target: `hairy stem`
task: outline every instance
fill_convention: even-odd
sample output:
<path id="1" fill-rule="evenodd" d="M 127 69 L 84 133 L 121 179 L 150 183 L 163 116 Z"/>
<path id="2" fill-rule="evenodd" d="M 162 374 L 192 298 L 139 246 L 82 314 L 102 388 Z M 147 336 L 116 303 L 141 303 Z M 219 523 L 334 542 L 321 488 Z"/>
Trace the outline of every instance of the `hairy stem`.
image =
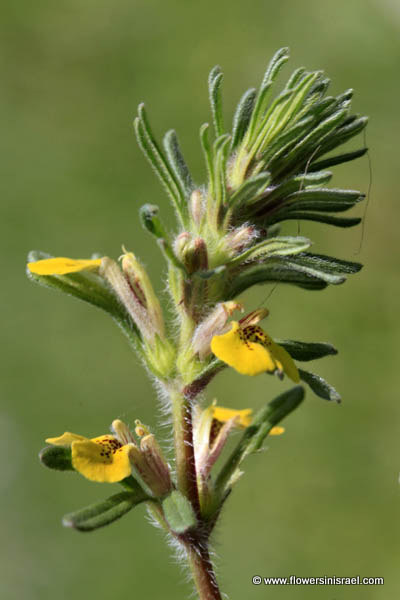
<path id="1" fill-rule="evenodd" d="M 221 595 L 214 570 L 210 557 L 207 544 L 197 544 L 192 541 L 185 545 L 189 563 L 198 594 L 200 600 L 221 600 Z"/>
<path id="2" fill-rule="evenodd" d="M 173 392 L 171 395 L 174 426 L 174 434 L 175 452 L 178 488 L 190 501 L 193 507 L 195 514 L 200 518 L 200 506 L 197 485 L 196 471 L 193 442 L 192 409 L 190 401 L 178 392 Z"/>

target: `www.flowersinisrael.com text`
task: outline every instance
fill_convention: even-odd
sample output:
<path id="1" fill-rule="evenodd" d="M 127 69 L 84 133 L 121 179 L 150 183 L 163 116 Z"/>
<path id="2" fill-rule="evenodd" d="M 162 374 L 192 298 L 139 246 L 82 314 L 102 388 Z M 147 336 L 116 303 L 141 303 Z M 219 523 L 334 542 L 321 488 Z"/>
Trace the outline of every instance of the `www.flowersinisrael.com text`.
<path id="1" fill-rule="evenodd" d="M 384 577 L 362 577 L 358 576 L 352 577 L 338 577 L 334 576 L 312 577 L 300 577 L 293 575 L 289 577 L 262 577 L 258 575 L 252 576 L 252 583 L 255 585 L 333 585 L 384 585 Z"/>

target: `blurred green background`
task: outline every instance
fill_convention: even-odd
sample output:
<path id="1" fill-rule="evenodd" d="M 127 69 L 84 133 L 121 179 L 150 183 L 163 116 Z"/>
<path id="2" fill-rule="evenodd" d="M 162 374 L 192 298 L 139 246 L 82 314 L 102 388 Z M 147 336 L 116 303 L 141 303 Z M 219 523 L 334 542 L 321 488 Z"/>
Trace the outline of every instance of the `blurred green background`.
<path id="1" fill-rule="evenodd" d="M 60 516 L 116 491 L 119 487 L 91 483 L 74 474 L 49 472 L 36 459 L 45 437 L 69 430 L 90 436 L 104 432 L 117 415 L 131 423 L 138 417 L 167 437 L 152 386 L 109 317 L 80 302 L 32 285 L 24 277 L 25 254 L 34 247 L 60 256 L 88 257 L 94 250 L 117 258 L 122 244 L 140 254 L 162 291 L 162 262 L 157 248 L 137 223 L 137 210 L 143 202 L 159 203 L 167 220 L 172 223 L 168 201 L 136 145 L 131 125 L 136 105 L 144 99 L 157 135 L 174 126 L 198 182 L 205 176 L 198 141 L 198 126 L 210 118 L 205 84 L 209 69 L 218 62 L 224 70 L 225 115 L 228 120 L 243 90 L 259 83 L 270 55 L 280 46 L 290 45 L 293 57 L 284 77 L 299 66 L 324 69 L 333 81 L 331 93 L 355 87 L 354 110 L 371 116 L 366 142 L 371 150 L 373 184 L 360 255 L 361 229 L 343 230 L 303 222 L 301 232 L 316 239 L 315 250 L 366 263 L 365 269 L 342 286 L 315 293 L 279 286 L 267 302 L 271 312 L 267 330 L 276 337 L 333 342 L 340 350 L 339 356 L 324 359 L 315 368 L 342 392 L 343 405 L 331 405 L 309 394 L 303 407 L 286 422 L 287 434 L 271 440 L 268 451 L 249 459 L 245 475 L 227 504 L 215 540 L 220 585 L 232 600 L 247 598 L 388 600 L 399 596 L 399 375 L 398 179 L 400 12 L 398 0 L 219 1 L 103 0 L 23 1 L 4 4 L 1 31 L 3 141 L 2 168 L 2 309 L 1 504 L 0 597 L 4 600 L 29 600 L 103 598 L 186 598 L 191 589 L 159 533 L 145 521 L 142 507 L 107 529 L 84 535 L 61 528 Z M 250 379 L 228 370 L 210 385 L 208 400 L 217 397 L 222 405 L 256 408 L 282 390 L 282 384 L 266 377 Z M 255 576 L 383 576 L 384 587 L 254 587 L 250 577 Z M 368 159 L 337 168 L 333 184 L 368 191 L 370 177 Z M 249 309 L 266 297 L 268 288 L 259 288 L 245 297 Z M 364 214 L 365 204 L 353 213 Z M 361 137 L 351 148 L 363 145 Z M 286 230 L 295 234 L 295 223 Z"/>

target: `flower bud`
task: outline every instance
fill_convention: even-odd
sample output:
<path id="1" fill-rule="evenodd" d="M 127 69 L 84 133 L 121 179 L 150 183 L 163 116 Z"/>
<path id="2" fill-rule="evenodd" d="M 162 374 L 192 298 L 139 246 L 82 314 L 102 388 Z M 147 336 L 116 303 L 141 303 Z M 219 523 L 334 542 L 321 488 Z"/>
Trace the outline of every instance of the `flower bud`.
<path id="1" fill-rule="evenodd" d="M 202 192 L 198 189 L 197 189 L 192 192 L 189 203 L 190 212 L 193 220 L 196 225 L 200 226 L 202 220 L 205 213 L 205 205 L 203 196 Z"/>
<path id="2" fill-rule="evenodd" d="M 230 250 L 235 254 L 240 252 L 252 243 L 252 241 L 258 237 L 258 233 L 255 227 L 250 225 L 245 224 L 233 230 L 228 233 L 225 239 L 226 246 Z"/>
<path id="3" fill-rule="evenodd" d="M 232 301 L 228 301 L 217 305 L 213 311 L 202 321 L 196 329 L 192 341 L 192 347 L 195 353 L 198 353 L 201 360 L 205 358 L 211 351 L 210 346 L 212 338 L 216 335 L 223 333 L 229 317 L 232 315 L 235 310 L 243 311 L 243 306 L 239 303 Z"/>
<path id="4" fill-rule="evenodd" d="M 121 270 L 116 262 L 106 257 L 102 259 L 100 271 L 110 285 L 117 297 L 123 305 L 139 329 L 141 333 L 146 340 L 153 340 L 156 330 L 155 324 L 153 320 L 150 316 L 146 308 L 142 304 L 140 300 L 128 282 L 124 274 Z"/>
<path id="5" fill-rule="evenodd" d="M 184 257 L 185 250 L 187 246 L 192 239 L 192 235 L 190 233 L 186 232 L 181 232 L 176 238 L 174 242 L 174 251 L 177 256 L 182 259 L 183 255 Z"/>
<path id="6" fill-rule="evenodd" d="M 148 434 L 141 439 L 140 445 L 140 449 L 135 446 L 131 447 L 129 455 L 133 470 L 153 496 L 158 498 L 166 495 L 171 491 L 172 486 L 169 467 L 163 456 L 160 448 L 153 434 Z"/>
<path id="7" fill-rule="evenodd" d="M 147 310 L 155 329 L 161 337 L 164 333 L 164 322 L 161 307 L 148 275 L 144 267 L 138 260 L 132 252 L 126 252 L 122 257 L 122 269 L 132 289 L 138 300 Z"/>
<path id="8" fill-rule="evenodd" d="M 158 496 L 163 496 L 170 492 L 172 488 L 172 486 L 169 467 L 164 457 L 161 449 L 154 435 L 149 433 L 140 440 L 140 448 L 145 458 L 149 468 L 154 475 L 155 480 L 157 480 L 157 484 L 153 483 L 153 491 Z"/>
<path id="9" fill-rule="evenodd" d="M 200 237 L 192 238 L 189 233 L 184 232 L 177 237 L 174 245 L 175 250 L 185 267 L 189 275 L 201 270 L 206 270 L 208 267 L 208 255 L 205 241 Z"/>

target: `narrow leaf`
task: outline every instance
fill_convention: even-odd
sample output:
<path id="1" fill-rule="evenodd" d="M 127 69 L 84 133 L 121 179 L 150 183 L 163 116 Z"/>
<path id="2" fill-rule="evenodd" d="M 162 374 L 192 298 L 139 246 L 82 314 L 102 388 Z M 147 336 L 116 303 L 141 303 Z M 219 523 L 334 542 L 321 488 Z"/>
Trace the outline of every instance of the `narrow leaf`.
<path id="1" fill-rule="evenodd" d="M 313 154 L 317 154 L 317 150 L 320 145 L 322 149 L 325 141 L 331 134 L 333 130 L 339 126 L 347 117 L 348 111 L 344 109 L 338 111 L 315 127 L 287 153 L 280 169 L 277 170 L 277 175 L 282 176 L 286 173 L 290 173 L 294 169 L 299 168 L 300 164 L 307 163 L 313 156 Z"/>
<path id="2" fill-rule="evenodd" d="M 312 242 L 307 238 L 299 236 L 295 237 L 288 236 L 284 237 L 269 238 L 266 240 L 257 244 L 233 258 L 230 262 L 231 266 L 247 261 L 264 260 L 269 257 L 274 256 L 285 256 L 297 254 L 302 252 L 311 246 Z"/>
<path id="3" fill-rule="evenodd" d="M 304 398 L 304 388 L 301 386 L 296 386 L 282 394 L 264 406 L 255 416 L 250 426 L 246 428 L 240 440 L 222 468 L 216 480 L 215 487 L 223 496 L 232 477 L 237 470 L 244 458 L 261 447 L 264 440 L 272 428 L 280 422 L 301 404 Z"/>
<path id="4" fill-rule="evenodd" d="M 268 172 L 263 172 L 253 177 L 247 178 L 244 182 L 233 194 L 230 199 L 230 208 L 233 209 L 239 208 L 243 205 L 256 201 L 265 191 L 271 179 L 271 174 Z"/>
<path id="5" fill-rule="evenodd" d="M 255 106 L 251 118 L 247 134 L 245 140 L 251 144 L 258 126 L 258 122 L 265 110 L 268 102 L 269 93 L 276 78 L 281 68 L 289 59 L 289 52 L 288 48 L 281 48 L 275 53 L 270 62 L 265 73 L 257 96 L 255 102 Z"/>
<path id="6" fill-rule="evenodd" d="M 189 197 L 195 186 L 194 184 L 188 167 L 181 151 L 176 133 L 174 130 L 169 130 L 166 134 L 163 141 L 165 150 L 171 167 L 183 190 L 186 197 Z"/>
<path id="7" fill-rule="evenodd" d="M 291 340 L 275 340 L 279 345 L 283 346 L 292 357 L 293 359 L 301 361 L 308 361 L 318 359 L 330 355 L 336 355 L 338 351 L 330 343 L 312 342 L 307 342 Z"/>
<path id="8" fill-rule="evenodd" d="M 268 131 L 264 139 L 262 147 L 266 147 L 274 137 L 284 130 L 290 120 L 294 119 L 296 115 L 300 110 L 304 101 L 314 84 L 321 74 L 319 71 L 314 73 L 311 73 L 304 77 L 296 87 L 291 90 L 291 94 L 286 101 L 272 112 L 268 120 Z"/>
<path id="9" fill-rule="evenodd" d="M 172 201 L 178 216 L 182 223 L 184 222 L 185 195 L 184 190 L 160 148 L 151 130 L 145 109 L 144 104 L 140 104 L 138 108 L 138 117 L 134 120 L 134 125 L 138 143 L 166 190 Z"/>
<path id="10" fill-rule="evenodd" d="M 363 156 L 368 152 L 368 148 L 361 148 L 359 150 L 339 155 L 333 156 L 329 158 L 315 162 L 312 162 L 309 168 L 310 171 L 316 171 L 339 164 L 351 161 Z"/>
<path id="11" fill-rule="evenodd" d="M 215 66 L 210 72 L 208 81 L 209 87 L 209 96 L 212 113 L 215 132 L 215 136 L 218 137 L 224 134 L 222 111 L 222 102 L 221 87 L 223 75 L 219 66 Z"/>
<path id="12" fill-rule="evenodd" d="M 301 67 L 296 70 L 293 73 L 290 77 L 286 85 L 286 89 L 293 89 L 302 78 L 307 75 L 305 68 Z"/>
<path id="13" fill-rule="evenodd" d="M 216 140 L 214 144 L 214 183 L 215 205 L 218 206 L 226 203 L 226 163 L 231 141 L 231 138 L 227 133 Z"/>
<path id="14" fill-rule="evenodd" d="M 287 197 L 296 192 L 303 190 L 305 190 L 311 186 L 317 186 L 329 182 L 332 177 L 332 172 L 328 171 L 319 171 L 314 173 L 303 173 L 290 178 L 268 191 L 268 194 L 264 195 L 266 201 L 270 202 L 279 198 Z"/>
<path id="15" fill-rule="evenodd" d="M 363 264 L 356 262 L 343 260 L 323 255 L 304 252 L 297 255 L 296 260 L 299 264 L 303 264 L 311 267 L 315 267 L 327 273 L 338 273 L 353 274 L 359 272 L 362 268 Z"/>
<path id="16" fill-rule="evenodd" d="M 213 154 L 212 147 L 209 140 L 209 125 L 210 124 L 206 123 L 201 126 L 200 131 L 200 139 L 203 152 L 206 164 L 208 175 L 208 179 L 211 187 L 210 191 L 213 195 L 214 175 L 214 167 Z"/>
<path id="17" fill-rule="evenodd" d="M 246 132 L 249 125 L 254 105 L 256 94 L 255 87 L 246 91 L 242 97 L 236 109 L 233 121 L 232 136 L 231 150 L 234 151 L 242 140 Z"/>
<path id="18" fill-rule="evenodd" d="M 279 423 L 294 410 L 300 405 L 304 398 L 305 393 L 303 387 L 298 385 L 281 394 L 269 403 L 256 414 L 251 425 L 258 426 L 258 428 L 246 450 L 246 455 L 256 451 L 260 449 L 265 438 L 273 427 Z"/>
<path id="19" fill-rule="evenodd" d="M 70 527 L 83 532 L 91 531 L 110 524 L 124 515 L 137 505 L 148 499 L 144 493 L 140 494 L 134 494 L 131 492 L 122 492 L 112 496 L 106 500 L 99 503 L 96 503 L 75 512 L 67 514 L 63 518 L 63 526 Z"/>
<path id="20" fill-rule="evenodd" d="M 331 212 L 342 211 L 348 210 L 356 204 L 364 199 L 366 196 L 358 191 L 337 189 L 321 188 L 314 188 L 312 189 L 307 189 L 292 193 L 283 200 L 279 202 L 278 208 L 296 210 L 315 210 Z M 278 203 L 278 199 L 274 202 Z"/>
<path id="21" fill-rule="evenodd" d="M 344 276 L 322 271 L 322 270 L 312 266 L 301 264 L 301 261 L 296 262 L 297 256 L 292 256 L 289 258 L 276 256 L 269 259 L 263 264 L 246 268 L 229 283 L 227 293 L 231 299 L 242 293 L 247 289 L 254 285 L 274 282 L 283 283 L 290 283 L 306 289 L 323 289 L 328 284 L 338 285 L 344 282 L 346 278 Z"/>
<path id="22" fill-rule="evenodd" d="M 267 68 L 262 81 L 261 88 L 265 87 L 267 85 L 275 80 L 279 72 L 282 67 L 289 59 L 289 47 L 282 47 L 276 52 L 270 61 Z"/>
<path id="23" fill-rule="evenodd" d="M 338 217 L 330 215 L 298 211 L 290 211 L 278 215 L 274 214 L 272 219 L 267 218 L 266 227 L 276 223 L 287 220 L 305 220 L 324 223 L 343 228 L 352 227 L 357 225 L 361 222 L 361 218 L 356 217 L 352 218 Z"/>
<path id="24" fill-rule="evenodd" d="M 323 378 L 318 375 L 314 374 L 310 372 L 299 369 L 300 378 L 307 384 L 316 395 L 320 397 L 329 401 L 335 401 L 340 404 L 341 398 L 340 394 L 336 391 L 334 387 L 327 383 Z"/>
<path id="25" fill-rule="evenodd" d="M 340 127 L 327 138 L 322 145 L 321 150 L 317 153 L 317 157 L 321 156 L 332 150 L 338 146 L 343 144 L 356 135 L 358 135 L 365 128 L 368 123 L 368 117 L 357 118 L 353 115 L 354 119 L 351 122 Z"/>

